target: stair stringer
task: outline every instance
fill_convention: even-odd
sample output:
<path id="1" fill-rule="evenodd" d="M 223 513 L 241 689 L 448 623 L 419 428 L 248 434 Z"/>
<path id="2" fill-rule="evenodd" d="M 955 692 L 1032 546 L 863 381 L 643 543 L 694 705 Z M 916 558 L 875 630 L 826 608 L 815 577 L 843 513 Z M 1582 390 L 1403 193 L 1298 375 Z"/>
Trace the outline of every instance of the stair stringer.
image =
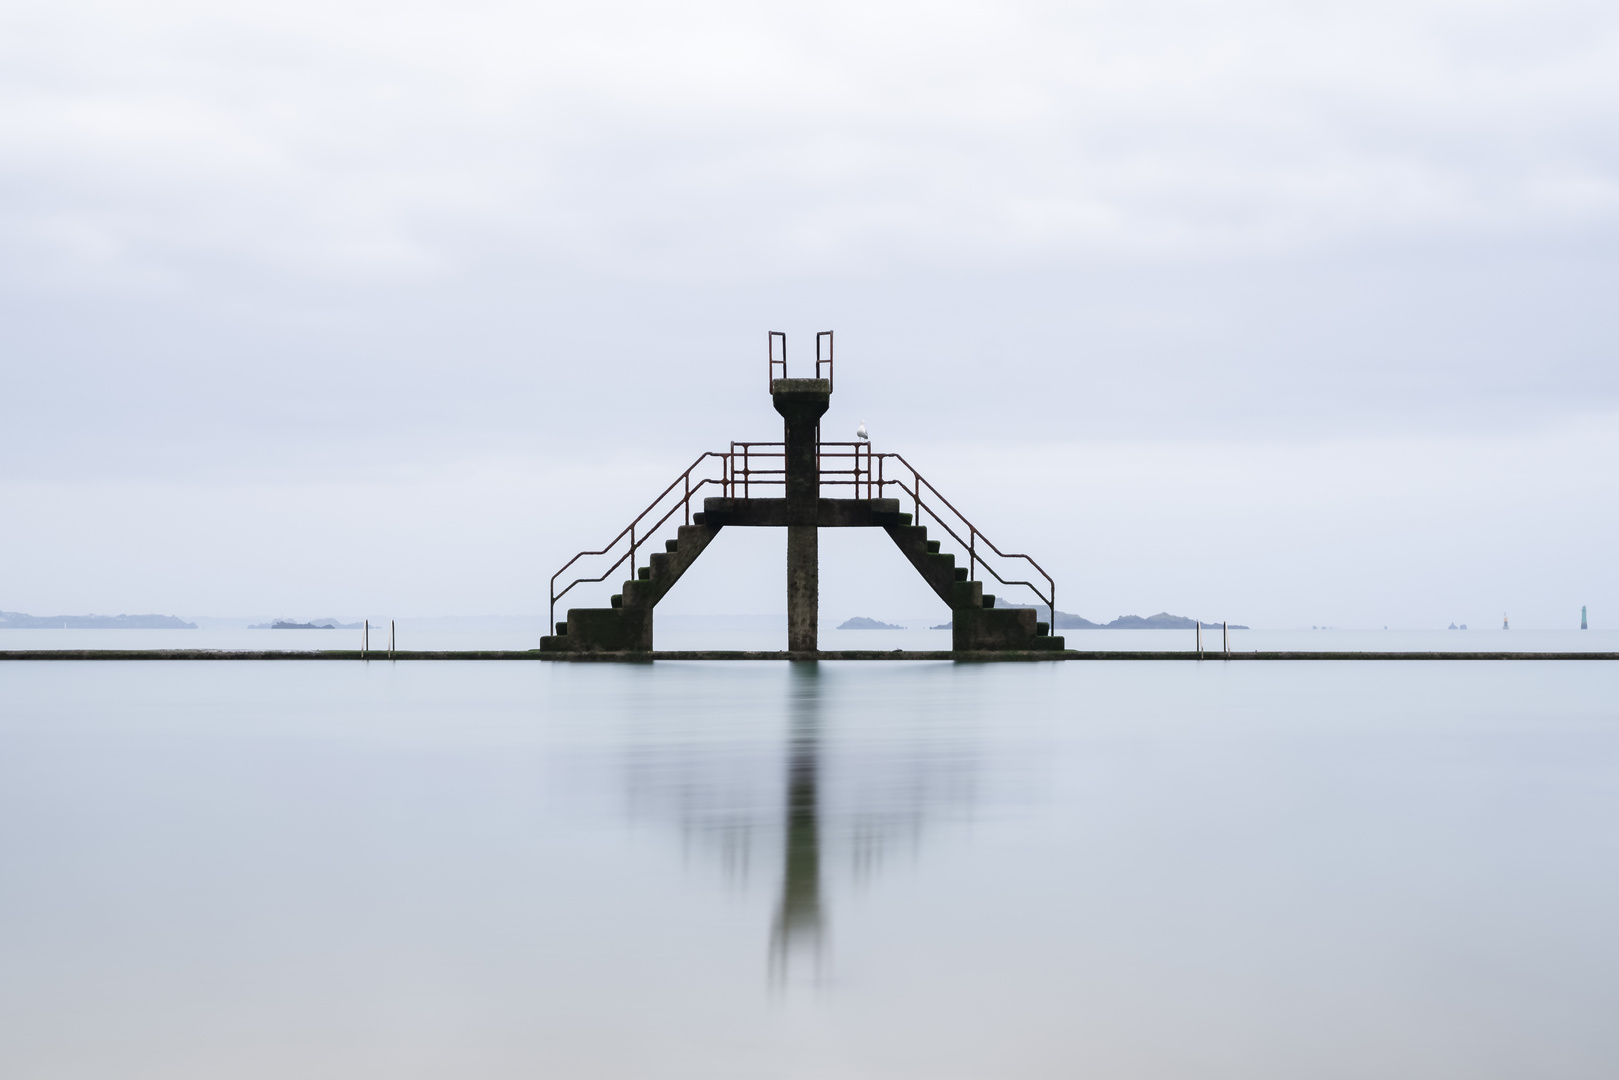
<path id="1" fill-rule="evenodd" d="M 1047 624 L 1038 622 L 1032 608 L 994 608 L 994 597 L 984 595 L 982 581 L 958 580 L 954 556 L 929 550 L 926 526 L 890 525 L 883 527 L 899 549 L 952 611 L 952 650 L 960 651 L 1061 650 L 1064 646 L 1063 638 L 1049 636 Z"/>
<path id="2" fill-rule="evenodd" d="M 679 526 L 674 551 L 653 553 L 635 580 L 626 581 L 610 608 L 569 608 L 566 623 L 557 627 L 560 633 L 542 638 L 541 650 L 555 652 L 644 652 L 653 650 L 653 609 L 712 542 L 724 526 L 703 524 L 698 514 L 699 524 Z"/>

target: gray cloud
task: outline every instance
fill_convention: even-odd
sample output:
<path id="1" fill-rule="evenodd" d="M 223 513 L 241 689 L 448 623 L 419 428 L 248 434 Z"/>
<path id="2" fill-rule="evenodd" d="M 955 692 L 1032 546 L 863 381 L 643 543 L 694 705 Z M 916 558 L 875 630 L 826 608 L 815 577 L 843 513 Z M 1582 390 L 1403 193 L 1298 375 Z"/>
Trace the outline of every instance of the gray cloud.
<path id="1" fill-rule="evenodd" d="M 242 550 L 263 556 L 305 543 L 272 523 L 339 504 L 381 515 L 415 483 L 421 560 L 445 558 L 468 533 L 432 521 L 472 513 L 444 474 L 534 478 L 524 497 L 543 507 L 567 494 L 614 523 L 645 500 L 632 484 L 731 438 L 772 434 L 759 354 L 765 329 L 789 329 L 801 365 L 813 330 L 836 327 L 843 361 L 832 420 L 870 419 L 889 448 L 1051 447 L 1063 462 L 1148 445 L 1152 461 L 1226 445 L 1257 471 L 1265 454 L 1334 453 L 1329 472 L 1366 459 L 1394 471 L 1413 439 L 1479 446 L 1477 482 L 1509 451 L 1556 468 L 1573 432 L 1611 425 L 1619 406 L 1613 296 L 1619 283 L 1619 21 L 1604 4 L 956 4 L 674 5 L 86 4 L 11 5 L 0 21 L 0 482 L 45 523 L 6 540 L 8 558 L 44 568 L 29 583 L 36 606 L 60 607 L 75 595 L 53 553 L 112 499 L 127 527 L 163 537 L 162 521 L 221 519 Z M 149 551 L 146 607 L 183 592 L 192 610 L 251 600 L 235 584 L 194 587 L 195 553 Z M 484 609 L 537 610 L 450 572 L 423 576 L 421 610 L 455 610 L 456 586 Z M 585 523 L 488 512 L 544 547 L 591 543 Z M 1259 482 L 1229 493 L 1231 521 L 1287 521 L 1283 497 Z M 1358 494 L 1355 519 L 1398 531 L 1410 508 Z M 312 546 L 287 562 L 286 578 L 341 590 Z M 1360 594 L 1394 578 L 1386 562 L 1335 588 Z M 1043 471 L 1019 483 L 1031 500 L 1066 483 Z M 1567 490 L 1541 513 L 1572 515 L 1590 495 Z M 1172 471 L 1137 474 L 1145 501 Z M 151 520 L 120 492 L 153 491 Z M 1473 502 L 1456 514 L 1482 528 Z"/>

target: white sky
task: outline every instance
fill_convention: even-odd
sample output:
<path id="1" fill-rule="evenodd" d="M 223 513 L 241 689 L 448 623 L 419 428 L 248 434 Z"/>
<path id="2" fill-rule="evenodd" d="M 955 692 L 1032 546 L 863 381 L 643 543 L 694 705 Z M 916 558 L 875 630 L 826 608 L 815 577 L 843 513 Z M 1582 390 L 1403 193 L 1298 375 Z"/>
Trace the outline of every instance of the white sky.
<path id="1" fill-rule="evenodd" d="M 1615 452 L 1619 447 L 1619 10 L 1601 3 L 639 4 L 53 3 L 0 6 L 0 496 L 7 506 L 0 608 L 27 612 L 540 613 L 550 571 L 573 551 L 603 542 L 701 450 L 780 432 L 763 390 L 763 332 L 788 330 L 796 374 L 818 329 L 839 331 L 840 375 L 829 431 L 867 421 L 880 448 L 905 452 L 1000 542 L 1037 554 L 1059 577 L 1065 608 L 1095 619 L 1167 609 L 1265 626 L 1493 624 L 1571 626 L 1581 603 L 1619 626 Z M 823 616 L 903 617 L 933 610 L 896 555 L 841 537 L 823 569 Z M 671 611 L 781 611 L 772 537 L 751 538 L 668 601 Z"/>

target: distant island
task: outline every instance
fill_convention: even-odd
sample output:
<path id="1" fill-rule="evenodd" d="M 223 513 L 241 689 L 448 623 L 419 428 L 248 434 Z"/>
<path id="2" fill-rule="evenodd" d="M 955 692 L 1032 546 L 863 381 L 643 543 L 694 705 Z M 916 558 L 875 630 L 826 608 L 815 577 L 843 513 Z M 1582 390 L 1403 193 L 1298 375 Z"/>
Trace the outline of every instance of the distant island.
<path id="1" fill-rule="evenodd" d="M 104 615 L 52 616 L 34 616 L 16 612 L 0 612 L 0 629 L 197 629 L 196 624 L 185 621 L 175 616 L 153 614 L 108 616 Z"/>
<path id="2" fill-rule="evenodd" d="M 308 620 L 303 622 L 279 617 L 268 623 L 250 624 L 247 629 L 362 629 L 364 622 L 343 623 L 334 618 L 327 617 Z"/>
<path id="3" fill-rule="evenodd" d="M 1100 624 L 1071 613 L 1063 612 L 1058 608 L 1055 629 L 1195 629 L 1200 624 L 1190 617 L 1169 615 L 1166 611 L 1146 617 L 1131 615 L 1120 616 L 1108 623 Z M 1033 609 L 1043 621 L 1049 621 L 1049 608 L 1037 605 L 1008 604 L 997 599 L 996 607 Z M 1223 624 L 1204 622 L 1200 626 L 1205 629 L 1220 629 Z M 1246 630 L 1251 628 L 1240 624 L 1229 624 L 1228 629 Z M 953 629 L 952 622 L 936 626 L 931 629 Z"/>
<path id="4" fill-rule="evenodd" d="M 890 624 L 864 617 L 854 617 L 835 628 L 841 630 L 901 630 L 905 628 L 898 625 Z"/>

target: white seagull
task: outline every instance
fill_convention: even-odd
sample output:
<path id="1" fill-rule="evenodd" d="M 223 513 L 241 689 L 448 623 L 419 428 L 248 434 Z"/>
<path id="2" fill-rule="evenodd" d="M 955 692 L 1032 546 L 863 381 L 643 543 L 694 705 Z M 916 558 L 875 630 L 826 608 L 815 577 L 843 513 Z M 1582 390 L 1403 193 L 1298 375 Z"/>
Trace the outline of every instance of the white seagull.
<path id="1" fill-rule="evenodd" d="M 863 440 L 869 440 L 869 438 L 865 422 L 862 420 L 855 434 L 858 439 Z"/>

